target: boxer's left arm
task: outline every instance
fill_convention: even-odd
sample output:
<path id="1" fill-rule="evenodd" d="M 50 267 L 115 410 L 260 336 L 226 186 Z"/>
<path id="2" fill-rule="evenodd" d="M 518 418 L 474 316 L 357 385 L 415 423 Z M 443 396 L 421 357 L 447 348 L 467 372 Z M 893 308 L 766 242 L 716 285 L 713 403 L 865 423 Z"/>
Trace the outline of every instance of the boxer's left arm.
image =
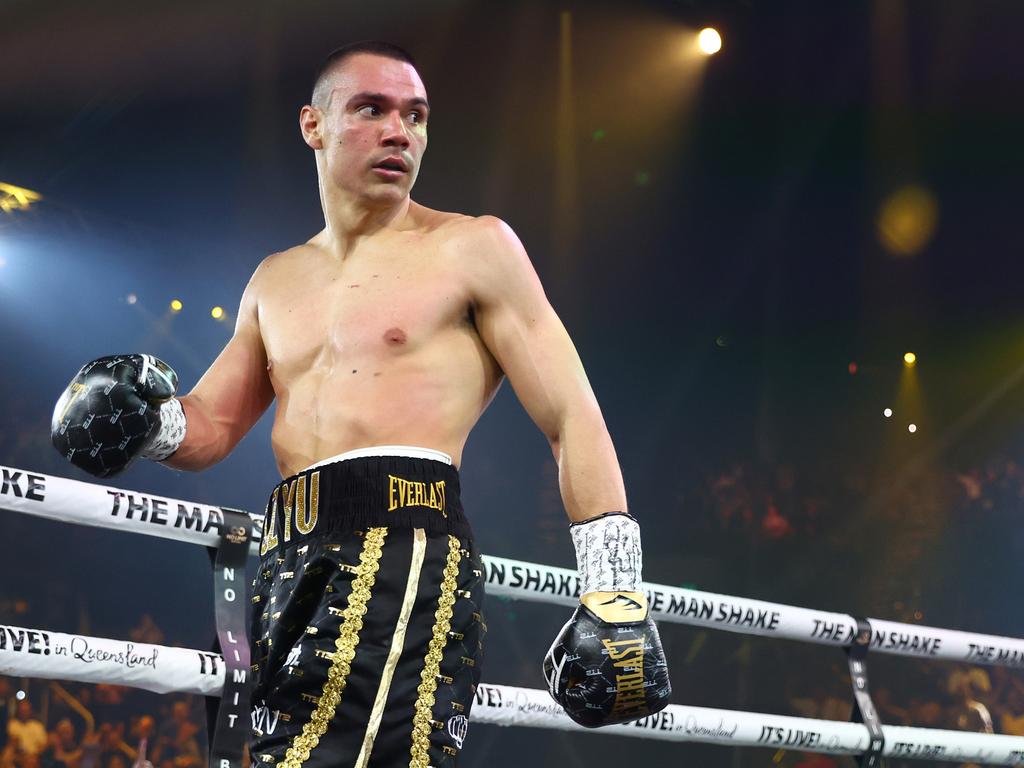
<path id="1" fill-rule="evenodd" d="M 627 512 L 624 485 L 612 441 L 574 344 L 548 301 L 527 254 L 511 229 L 495 218 L 476 219 L 475 249 L 466 260 L 478 333 L 507 376 L 520 401 L 548 439 L 558 466 L 562 499 L 570 519 L 579 572 L 581 605 L 562 629 L 545 657 L 544 670 L 550 693 L 574 721 L 590 728 L 634 720 L 664 709 L 672 692 L 664 653 L 641 586 L 642 561 L 639 525 Z"/>
<path id="2" fill-rule="evenodd" d="M 504 222 L 492 217 L 482 217 L 473 221 L 472 251 L 466 261 L 478 333 L 503 370 L 522 405 L 547 438 L 558 467 L 562 501 L 571 520 L 580 521 L 611 511 L 627 512 L 624 485 L 614 446 L 576 348 L 547 298 L 531 262 L 515 233 Z"/>

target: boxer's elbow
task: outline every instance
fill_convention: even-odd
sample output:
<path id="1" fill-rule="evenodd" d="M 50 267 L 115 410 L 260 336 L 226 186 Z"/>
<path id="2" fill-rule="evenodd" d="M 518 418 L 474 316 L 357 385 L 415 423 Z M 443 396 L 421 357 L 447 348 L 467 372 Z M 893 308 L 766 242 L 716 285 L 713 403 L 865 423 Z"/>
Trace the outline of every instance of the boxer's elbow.
<path id="1" fill-rule="evenodd" d="M 182 442 L 177 451 L 162 462 L 172 468 L 188 471 L 202 471 L 218 463 L 228 455 L 240 438 L 234 435 L 231 423 L 218 418 L 210 412 L 202 400 L 193 394 L 179 398 L 186 417 L 186 430 Z"/>
<path id="2" fill-rule="evenodd" d="M 561 410 L 551 422 L 549 428 L 543 430 L 550 444 L 553 454 L 557 461 L 564 446 L 568 443 L 576 445 L 593 446 L 602 444 L 610 439 L 603 416 L 596 402 L 591 398 L 580 398 L 579 400 Z"/>

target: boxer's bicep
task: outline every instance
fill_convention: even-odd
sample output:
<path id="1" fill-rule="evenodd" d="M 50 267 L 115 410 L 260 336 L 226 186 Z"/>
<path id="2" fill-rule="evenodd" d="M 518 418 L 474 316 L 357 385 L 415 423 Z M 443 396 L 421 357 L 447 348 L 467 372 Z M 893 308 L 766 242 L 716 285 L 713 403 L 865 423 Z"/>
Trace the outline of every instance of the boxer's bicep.
<path id="1" fill-rule="evenodd" d="M 209 434 L 197 436 L 197 442 L 205 444 L 223 458 L 255 423 L 270 405 L 274 395 L 267 368 L 267 357 L 259 325 L 257 279 L 255 275 L 243 293 L 233 335 L 208 370 L 184 400 L 187 414 L 194 408 L 201 424 L 195 425 Z M 193 426 L 191 420 L 187 429 L 191 431 Z"/>
<path id="2" fill-rule="evenodd" d="M 616 453 L 595 396 L 570 337 L 545 296 L 537 275 L 517 238 L 504 224 L 485 221 L 481 257 L 472 271 L 475 281 L 474 297 L 477 327 L 485 344 L 500 365 L 528 413 L 548 439 L 559 468 L 559 488 L 569 519 L 582 520 L 610 511 L 627 511 L 626 495 Z"/>
<path id="3" fill-rule="evenodd" d="M 505 373 L 518 398 L 534 421 L 550 440 L 558 441 L 565 421 L 572 409 L 597 409 L 597 404 L 577 351 L 563 324 L 550 304 L 527 254 L 515 234 L 503 223 L 492 220 L 485 225 L 484 248 L 476 278 L 476 324 L 482 339 Z"/>

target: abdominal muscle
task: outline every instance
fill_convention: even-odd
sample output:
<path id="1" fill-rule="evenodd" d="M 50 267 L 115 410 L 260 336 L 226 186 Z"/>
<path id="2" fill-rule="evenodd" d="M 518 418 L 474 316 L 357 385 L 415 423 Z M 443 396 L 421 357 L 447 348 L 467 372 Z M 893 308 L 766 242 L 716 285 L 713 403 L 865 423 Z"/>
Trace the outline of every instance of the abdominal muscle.
<path id="1" fill-rule="evenodd" d="M 458 467 L 468 434 L 494 395 L 500 380 L 499 369 L 474 332 L 467 345 L 468 330 L 448 339 L 432 339 L 426 348 L 398 357 L 371 353 L 329 362 L 320 359 L 306 370 L 288 370 L 271 362 L 270 372 L 278 402 L 272 432 L 273 448 L 281 476 L 287 477 L 325 459 L 355 449 L 388 445 L 418 446 L 448 453 Z"/>

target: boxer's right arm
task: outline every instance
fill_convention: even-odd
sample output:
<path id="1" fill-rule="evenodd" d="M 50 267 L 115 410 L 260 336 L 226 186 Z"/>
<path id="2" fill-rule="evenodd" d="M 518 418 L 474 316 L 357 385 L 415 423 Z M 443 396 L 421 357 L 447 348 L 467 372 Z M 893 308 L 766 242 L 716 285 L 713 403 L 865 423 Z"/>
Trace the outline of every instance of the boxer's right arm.
<path id="1" fill-rule="evenodd" d="M 177 469 L 197 471 L 210 467 L 225 458 L 262 415 L 273 400 L 274 394 L 267 368 L 267 357 L 259 327 L 258 286 L 261 270 L 257 269 L 243 293 L 233 336 L 211 366 L 190 393 L 179 398 L 185 414 L 187 427 L 184 438 L 177 450 L 162 463 Z"/>

